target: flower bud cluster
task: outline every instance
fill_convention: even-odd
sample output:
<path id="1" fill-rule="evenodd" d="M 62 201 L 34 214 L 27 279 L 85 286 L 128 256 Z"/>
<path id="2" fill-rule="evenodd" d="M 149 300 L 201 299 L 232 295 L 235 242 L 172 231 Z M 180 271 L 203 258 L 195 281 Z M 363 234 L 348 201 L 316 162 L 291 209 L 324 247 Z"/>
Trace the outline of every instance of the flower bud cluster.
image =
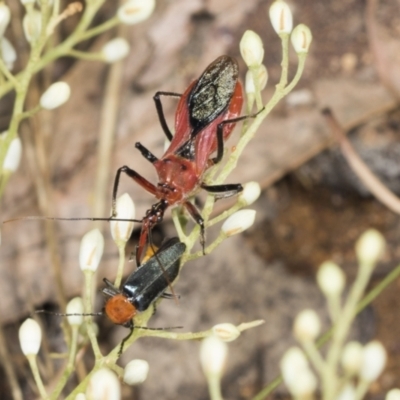
<path id="1" fill-rule="evenodd" d="M 293 347 L 287 350 L 282 359 L 280 365 L 283 379 L 288 389 L 294 398 L 310 398 L 317 388 L 317 380 L 314 374 L 311 370 L 307 358 L 301 349 L 297 347 Z"/>

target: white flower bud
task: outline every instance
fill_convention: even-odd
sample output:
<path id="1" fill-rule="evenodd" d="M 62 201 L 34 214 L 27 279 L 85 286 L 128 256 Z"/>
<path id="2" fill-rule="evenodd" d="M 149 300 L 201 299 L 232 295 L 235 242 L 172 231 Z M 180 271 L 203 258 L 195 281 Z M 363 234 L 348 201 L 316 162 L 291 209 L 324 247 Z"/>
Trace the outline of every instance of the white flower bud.
<path id="1" fill-rule="evenodd" d="M 289 387 L 292 385 L 292 382 L 297 380 L 298 374 L 301 370 L 308 369 L 308 363 L 307 359 L 302 350 L 298 347 L 290 347 L 285 353 L 281 360 L 280 365 L 281 370 L 283 379 L 286 385 Z"/>
<path id="2" fill-rule="evenodd" d="M 120 7 L 117 12 L 117 16 L 122 23 L 129 25 L 135 24 L 147 19 L 152 13 L 155 7 L 155 0 L 129 0 Z"/>
<path id="3" fill-rule="evenodd" d="M 39 36 L 41 32 L 42 24 L 41 18 L 41 14 L 37 9 L 33 9 L 28 13 L 24 15 L 23 22 L 23 30 L 26 38 L 29 43 L 36 41 Z"/>
<path id="4" fill-rule="evenodd" d="M 103 45 L 101 52 L 103 57 L 106 62 L 111 63 L 118 61 L 126 57 L 130 51 L 130 47 L 128 41 L 123 38 L 115 38 Z"/>
<path id="5" fill-rule="evenodd" d="M 314 341 L 319 335 L 321 330 L 321 326 L 319 318 L 315 311 L 311 309 L 306 309 L 299 313 L 296 318 L 294 324 L 294 335 L 300 342 L 305 341 Z"/>
<path id="6" fill-rule="evenodd" d="M 149 365 L 147 361 L 139 359 L 136 359 L 131 361 L 125 366 L 124 370 L 123 381 L 127 384 L 132 386 L 143 383 L 147 378 L 149 370 Z"/>
<path id="7" fill-rule="evenodd" d="M 264 89 L 267 83 L 268 79 L 268 73 L 266 68 L 265 65 L 261 64 L 258 68 L 257 66 L 257 72 L 256 72 L 260 91 Z M 252 70 L 248 70 L 246 74 L 245 81 L 245 90 L 247 94 L 252 94 L 256 92 L 255 84 L 254 81 L 253 76 L 253 72 Z"/>
<path id="8" fill-rule="evenodd" d="M 109 369 L 104 367 L 95 372 L 90 379 L 87 389 L 86 395 L 89 399 L 94 400 L 121 400 L 121 390 L 119 381 L 117 377 L 114 372 Z"/>
<path id="9" fill-rule="evenodd" d="M 38 352 L 40 347 L 42 334 L 41 329 L 39 325 L 34 319 L 28 318 L 21 326 L 19 330 L 19 338 L 20 344 L 22 351 L 25 356 L 32 355 L 36 355 Z"/>
<path id="10" fill-rule="evenodd" d="M 261 191 L 260 185 L 256 181 L 252 181 L 245 184 L 242 192 L 239 197 L 239 199 L 245 201 L 246 205 L 250 205 L 256 201 L 259 198 Z"/>
<path id="11" fill-rule="evenodd" d="M 66 311 L 67 314 L 82 314 L 80 315 L 73 315 L 67 316 L 69 324 L 72 326 L 79 326 L 82 324 L 83 320 L 83 315 L 84 309 L 83 302 L 81 297 L 75 297 L 67 304 Z"/>
<path id="12" fill-rule="evenodd" d="M 318 382 L 313 372 L 307 367 L 298 371 L 297 375 L 297 379 L 295 379 L 288 385 L 288 389 L 295 399 L 310 399 L 312 394 L 316 391 Z"/>
<path id="13" fill-rule="evenodd" d="M 228 342 L 233 341 L 239 337 L 241 332 L 240 332 L 238 328 L 232 324 L 228 323 L 223 323 L 213 326 L 212 331 L 214 335 L 220 339 L 225 342 Z"/>
<path id="14" fill-rule="evenodd" d="M 252 67 L 259 66 L 262 64 L 264 53 L 263 43 L 259 35 L 253 31 L 247 30 L 242 37 L 240 44 L 240 51 L 243 59 L 248 67 Z"/>
<path id="15" fill-rule="evenodd" d="M 12 70 L 12 69 L 17 58 L 17 55 L 15 50 L 13 46 L 9 40 L 7 38 L 3 37 L 0 41 L 2 58 L 8 70 Z"/>
<path id="16" fill-rule="evenodd" d="M 290 9 L 287 3 L 281 0 L 276 0 L 271 6 L 269 10 L 269 14 L 272 26 L 277 34 L 289 34 L 292 30 L 293 25 L 292 14 Z"/>
<path id="17" fill-rule="evenodd" d="M 127 242 L 131 235 L 134 225 L 134 221 L 116 221 L 110 220 L 111 233 L 113 238 L 115 242 L 121 241 L 123 242 Z M 133 219 L 135 216 L 135 208 L 134 203 L 130 196 L 126 193 L 125 193 L 119 197 L 116 202 L 116 210 L 117 214 L 115 218 L 120 219 Z"/>
<path id="18" fill-rule="evenodd" d="M 245 209 L 247 210 L 242 210 L 238 211 L 227 218 L 223 224 L 221 229 L 228 237 L 239 233 L 247 229 L 253 225 L 255 218 L 255 214 L 256 214 L 255 210 Z"/>
<path id="19" fill-rule="evenodd" d="M 359 374 L 360 378 L 368 382 L 372 382 L 376 380 L 382 372 L 385 366 L 387 358 L 386 352 L 383 346 L 380 342 L 376 341 L 372 341 L 365 345 L 363 350 L 362 359 L 362 363 L 361 368 Z"/>
<path id="20" fill-rule="evenodd" d="M 356 390 L 353 384 L 349 383 L 345 385 L 339 393 L 336 399 L 337 400 L 356 400 L 357 396 L 356 395 Z"/>
<path id="21" fill-rule="evenodd" d="M 79 258 L 80 264 L 82 271 L 89 270 L 96 271 L 103 253 L 104 245 L 104 239 L 102 234 L 99 229 L 93 229 L 84 235 L 81 241 Z"/>
<path id="22" fill-rule="evenodd" d="M 378 231 L 373 229 L 369 229 L 363 233 L 357 241 L 355 248 L 358 261 L 360 265 L 374 266 L 382 255 L 384 251 L 385 247 L 385 240 L 383 236 Z"/>
<path id="23" fill-rule="evenodd" d="M 396 388 L 389 390 L 386 395 L 385 400 L 400 400 L 400 389 Z"/>
<path id="24" fill-rule="evenodd" d="M 48 87 L 48 89 L 44 92 L 40 98 L 40 104 L 44 109 L 51 110 L 56 108 L 68 101 L 71 92 L 70 87 L 66 82 L 59 81 L 59 82 L 54 83 Z"/>
<path id="25" fill-rule="evenodd" d="M 0 39 L 1 39 L 10 21 L 11 15 L 10 10 L 8 6 L 2 2 L 1 4 L 0 2 Z"/>
<path id="26" fill-rule="evenodd" d="M 310 45 L 312 41 L 312 35 L 311 31 L 307 26 L 303 24 L 300 24 L 296 26 L 291 34 L 291 39 L 292 45 L 297 54 L 302 53 L 308 53 Z"/>
<path id="27" fill-rule="evenodd" d="M 85 394 L 81 393 L 78 393 L 75 398 L 75 400 L 86 400 L 86 398 Z"/>
<path id="28" fill-rule="evenodd" d="M 317 282 L 322 292 L 327 296 L 340 296 L 344 288 L 345 284 L 345 275 L 341 268 L 338 265 L 331 261 L 327 261 L 322 263 L 318 270 L 317 275 Z"/>
<path id="29" fill-rule="evenodd" d="M 217 376 L 221 376 L 224 368 L 228 352 L 228 348 L 225 342 L 215 336 L 209 336 L 203 340 L 201 345 L 200 352 L 200 359 L 203 370 L 206 376 L 211 375 Z"/>
<path id="30" fill-rule="evenodd" d="M 11 173 L 16 171 L 17 170 L 20 163 L 21 156 L 22 152 L 22 147 L 21 140 L 17 137 L 11 141 L 10 145 L 7 151 L 5 158 L 3 162 L 3 171 L 7 171 Z"/>
<path id="31" fill-rule="evenodd" d="M 355 341 L 351 341 L 345 345 L 341 357 L 341 363 L 344 370 L 348 375 L 353 375 L 357 374 L 360 370 L 362 362 L 363 356 L 363 347 L 360 343 Z"/>

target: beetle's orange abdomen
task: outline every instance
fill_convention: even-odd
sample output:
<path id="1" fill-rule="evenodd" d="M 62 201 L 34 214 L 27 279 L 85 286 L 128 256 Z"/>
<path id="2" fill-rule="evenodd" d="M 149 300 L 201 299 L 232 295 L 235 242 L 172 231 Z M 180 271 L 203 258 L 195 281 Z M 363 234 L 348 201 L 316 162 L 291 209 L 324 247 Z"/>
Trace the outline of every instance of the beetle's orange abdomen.
<path id="1" fill-rule="evenodd" d="M 123 325 L 129 322 L 135 315 L 137 311 L 135 307 L 129 302 L 127 297 L 121 294 L 117 294 L 109 299 L 105 305 L 105 312 L 108 317 L 114 324 Z"/>

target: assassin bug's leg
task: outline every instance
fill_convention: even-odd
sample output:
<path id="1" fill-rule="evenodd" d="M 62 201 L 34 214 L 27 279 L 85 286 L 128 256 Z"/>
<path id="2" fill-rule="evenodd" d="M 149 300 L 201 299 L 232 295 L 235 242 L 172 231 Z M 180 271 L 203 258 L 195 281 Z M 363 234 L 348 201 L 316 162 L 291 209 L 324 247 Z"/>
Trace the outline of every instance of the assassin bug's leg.
<path id="1" fill-rule="evenodd" d="M 217 153 L 216 157 L 211 159 L 212 163 L 215 164 L 219 163 L 222 160 L 224 152 L 224 144 L 223 129 L 225 125 L 232 123 L 236 123 L 238 122 L 246 119 L 256 117 L 252 115 L 250 116 L 244 116 L 224 121 L 219 124 L 218 123 L 217 130 Z"/>
<path id="2" fill-rule="evenodd" d="M 228 198 L 236 195 L 243 191 L 243 188 L 241 184 L 228 184 L 216 185 L 208 186 L 210 185 L 201 184 L 201 187 L 205 190 L 211 194 L 215 196 L 216 200 L 222 199 L 224 198 Z"/>
<path id="3" fill-rule="evenodd" d="M 204 256 L 205 254 L 205 231 L 204 220 L 201 215 L 200 213 L 197 209 L 192 203 L 188 202 L 184 202 L 183 204 L 193 219 L 200 227 L 200 243 L 202 248 L 203 254 Z"/>
<path id="4" fill-rule="evenodd" d="M 122 340 L 118 353 L 118 356 L 119 358 L 122 354 L 124 346 L 127 340 L 132 336 L 134 329 L 134 325 L 132 321 L 131 320 L 129 326 L 130 331 L 128 335 Z"/>
<path id="5" fill-rule="evenodd" d="M 264 110 L 264 107 L 256 113 L 255 114 L 243 116 L 224 121 L 219 124 L 218 123 L 216 137 L 217 135 L 217 155 L 215 158 L 211 159 L 212 163 L 215 164 L 219 163 L 222 159 L 224 151 L 224 142 L 223 131 L 224 125 L 230 124 L 232 123 L 236 123 L 243 120 L 251 118 L 255 118 L 260 112 Z"/>
<path id="6" fill-rule="evenodd" d="M 123 172 L 133 179 L 136 182 L 147 191 L 153 195 L 155 195 L 157 190 L 155 186 L 140 175 L 136 172 L 127 166 L 124 166 L 118 169 L 115 177 L 112 195 L 112 218 L 116 216 L 116 201 L 118 189 L 120 178 L 121 173 Z"/>
<path id="7" fill-rule="evenodd" d="M 153 97 L 155 104 L 159 120 L 162 128 L 169 141 L 171 141 L 172 140 L 173 136 L 166 122 L 161 101 L 160 96 L 181 97 L 181 94 L 176 93 L 172 92 L 163 92 L 159 91 L 161 92 L 156 92 L 156 93 Z"/>
<path id="8" fill-rule="evenodd" d="M 139 142 L 138 141 L 135 145 L 135 146 L 148 161 L 153 164 L 154 162 L 158 161 L 158 158 L 146 148 Z"/>

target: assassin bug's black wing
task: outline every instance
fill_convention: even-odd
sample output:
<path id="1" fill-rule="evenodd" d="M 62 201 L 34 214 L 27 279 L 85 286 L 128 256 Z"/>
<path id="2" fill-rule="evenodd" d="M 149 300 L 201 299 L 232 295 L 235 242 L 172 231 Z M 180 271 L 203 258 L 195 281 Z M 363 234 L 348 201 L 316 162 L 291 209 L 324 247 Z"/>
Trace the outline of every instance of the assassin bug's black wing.
<path id="1" fill-rule="evenodd" d="M 128 277 L 122 288 L 122 292 L 136 308 L 139 312 L 147 309 L 150 305 L 154 301 L 163 294 L 168 287 L 176 278 L 179 272 L 180 266 L 180 258 L 186 250 L 186 245 L 177 238 L 172 238 L 163 245 L 147 262 L 143 264 L 133 273 Z M 160 265 L 163 267 L 163 271 Z"/>
<path id="2" fill-rule="evenodd" d="M 206 126 L 216 119 L 221 113 L 227 109 L 233 96 L 238 78 L 238 65 L 235 59 L 225 55 L 218 58 L 211 64 L 207 68 L 196 82 L 188 98 L 188 106 L 190 123 L 193 129 L 192 136 L 193 137 Z"/>

